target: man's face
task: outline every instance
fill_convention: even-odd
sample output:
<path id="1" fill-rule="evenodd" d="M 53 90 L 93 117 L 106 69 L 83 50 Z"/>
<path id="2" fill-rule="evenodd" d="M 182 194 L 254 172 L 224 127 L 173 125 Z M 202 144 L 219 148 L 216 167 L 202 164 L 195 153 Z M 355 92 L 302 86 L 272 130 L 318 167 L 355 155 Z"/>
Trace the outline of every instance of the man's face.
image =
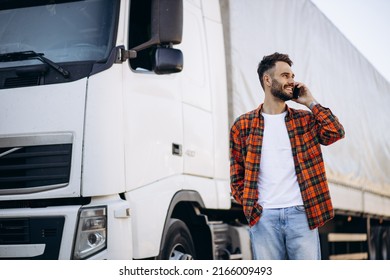
<path id="1" fill-rule="evenodd" d="M 294 86 L 294 78 L 295 76 L 290 67 L 287 63 L 283 62 L 276 62 L 275 67 L 273 70 L 273 74 L 270 75 L 272 80 L 272 82 L 270 90 L 272 95 L 277 98 L 283 101 L 287 101 L 292 99 Z"/>

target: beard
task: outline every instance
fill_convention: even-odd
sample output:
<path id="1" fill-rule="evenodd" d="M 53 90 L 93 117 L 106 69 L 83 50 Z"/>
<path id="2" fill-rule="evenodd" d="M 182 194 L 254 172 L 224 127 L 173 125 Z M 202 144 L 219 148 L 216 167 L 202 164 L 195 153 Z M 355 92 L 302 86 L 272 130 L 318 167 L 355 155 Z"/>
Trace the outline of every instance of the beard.
<path id="1" fill-rule="evenodd" d="M 282 84 L 277 81 L 274 79 L 272 79 L 271 94 L 275 97 L 283 101 L 287 101 L 292 99 L 292 94 L 289 94 L 285 92 L 284 91 Z"/>

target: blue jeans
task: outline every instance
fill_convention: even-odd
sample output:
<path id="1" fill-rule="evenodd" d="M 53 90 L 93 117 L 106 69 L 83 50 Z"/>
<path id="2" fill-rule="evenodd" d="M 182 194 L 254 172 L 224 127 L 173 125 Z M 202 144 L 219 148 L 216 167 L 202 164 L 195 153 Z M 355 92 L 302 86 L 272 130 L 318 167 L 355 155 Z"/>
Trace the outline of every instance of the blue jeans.
<path id="1" fill-rule="evenodd" d="M 254 259 L 263 260 L 282 260 L 286 259 L 301 260 L 317 260 L 321 259 L 321 255 L 318 229 L 310 230 L 308 224 L 307 218 L 303 206 L 293 206 L 293 207 L 270 209 L 264 209 L 260 221 L 250 228 L 250 235 Z"/>

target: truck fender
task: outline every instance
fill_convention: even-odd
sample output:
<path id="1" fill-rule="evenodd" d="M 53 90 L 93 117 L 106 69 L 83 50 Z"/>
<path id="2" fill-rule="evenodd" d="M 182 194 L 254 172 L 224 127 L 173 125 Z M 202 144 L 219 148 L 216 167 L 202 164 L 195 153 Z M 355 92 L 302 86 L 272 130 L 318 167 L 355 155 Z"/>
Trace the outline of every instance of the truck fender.
<path id="1" fill-rule="evenodd" d="M 184 223 L 181 230 L 185 233 L 187 231 L 191 234 L 190 230 L 192 226 L 191 220 L 192 222 L 193 218 L 187 216 L 187 218 L 181 217 L 178 213 L 182 211 L 177 211 L 180 206 L 187 205 L 184 207 L 191 207 L 190 211 L 194 213 L 192 217 L 198 216 L 197 209 L 204 207 L 203 201 L 199 193 L 195 191 L 186 190 L 182 190 L 177 192 L 173 197 L 169 206 L 164 224 L 164 228 L 161 239 L 160 244 L 159 256 L 157 256 L 157 259 L 161 259 L 165 257 L 166 251 L 164 247 L 170 238 L 169 234 L 170 234 L 171 225 L 179 223 L 172 223 L 178 220 Z M 200 219 L 205 219 L 204 215 L 200 215 Z M 184 258 L 188 259 L 189 258 L 183 256 L 183 260 Z M 194 237 L 188 237 L 191 239 Z M 204 223 L 206 226 L 206 221 Z"/>

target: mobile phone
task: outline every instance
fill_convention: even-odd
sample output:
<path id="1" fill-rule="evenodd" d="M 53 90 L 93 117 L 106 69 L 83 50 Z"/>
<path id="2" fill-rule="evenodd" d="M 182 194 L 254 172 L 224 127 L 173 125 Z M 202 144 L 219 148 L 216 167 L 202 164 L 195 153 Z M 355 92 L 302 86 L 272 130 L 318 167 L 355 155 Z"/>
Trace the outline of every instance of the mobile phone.
<path id="1" fill-rule="evenodd" d="M 293 99 L 297 99 L 299 97 L 300 91 L 300 87 L 299 89 L 296 85 L 293 90 Z"/>

